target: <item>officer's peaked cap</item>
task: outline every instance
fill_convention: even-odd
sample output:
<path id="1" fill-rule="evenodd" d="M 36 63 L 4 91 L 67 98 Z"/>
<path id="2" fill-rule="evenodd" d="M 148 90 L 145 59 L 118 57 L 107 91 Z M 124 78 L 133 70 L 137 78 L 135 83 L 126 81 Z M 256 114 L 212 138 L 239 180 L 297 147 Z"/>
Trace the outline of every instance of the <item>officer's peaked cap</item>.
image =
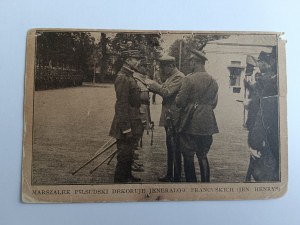
<path id="1" fill-rule="evenodd" d="M 266 51 L 261 51 L 258 58 L 259 61 L 263 61 L 269 63 L 270 63 L 272 57 L 272 53 L 264 52 Z"/>
<path id="2" fill-rule="evenodd" d="M 189 59 L 196 58 L 196 59 L 200 59 L 205 61 L 208 60 L 204 51 L 200 51 L 195 49 L 190 49 L 191 55 Z"/>
<path id="3" fill-rule="evenodd" d="M 175 62 L 175 57 L 169 56 L 170 55 L 165 55 L 161 57 L 160 56 L 159 61 L 162 63 L 171 63 Z"/>
<path id="4" fill-rule="evenodd" d="M 140 59 L 143 58 L 143 57 L 139 50 L 127 50 L 129 51 L 124 51 L 121 53 L 123 57 L 130 58 L 130 57 L 132 58 L 136 58 Z"/>

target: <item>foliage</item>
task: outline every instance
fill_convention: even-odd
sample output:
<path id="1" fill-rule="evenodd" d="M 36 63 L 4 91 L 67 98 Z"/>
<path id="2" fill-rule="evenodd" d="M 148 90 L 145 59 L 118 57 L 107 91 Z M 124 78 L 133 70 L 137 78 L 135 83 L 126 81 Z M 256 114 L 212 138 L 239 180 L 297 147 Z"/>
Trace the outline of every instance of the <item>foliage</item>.
<path id="1" fill-rule="evenodd" d="M 90 35 L 90 33 L 84 32 L 37 32 L 37 49 L 36 53 L 37 63 L 43 65 L 49 65 L 62 67 L 65 66 L 71 67 L 80 70 L 87 71 L 89 67 L 89 58 L 92 54 L 93 50 L 95 46 L 95 38 Z"/>
<path id="2" fill-rule="evenodd" d="M 148 63 L 152 64 L 153 61 L 158 59 L 160 55 L 162 48 L 161 49 L 159 38 L 160 40 L 160 35 L 158 34 L 148 34 L 122 33 L 117 33 L 113 39 L 111 41 L 110 45 L 112 48 L 112 53 L 116 55 L 117 57 L 116 65 L 116 70 L 117 72 L 122 65 L 125 59 L 122 55 L 123 50 L 124 51 L 133 50 L 139 50 L 141 54 L 141 55 L 145 56 L 146 59 Z"/>
<path id="3" fill-rule="evenodd" d="M 146 57 L 148 62 L 151 63 L 160 56 L 161 49 L 159 40 L 161 35 L 157 34 L 117 33 L 113 36 L 112 36 L 107 33 L 99 33 L 100 42 L 95 44 L 95 38 L 88 32 L 38 32 L 37 35 L 37 53 L 36 51 L 37 64 L 45 66 L 51 65 L 61 67 L 71 67 L 84 72 L 85 76 L 89 80 L 91 80 L 96 67 L 101 69 L 100 70 L 101 77 L 105 76 L 111 79 L 111 75 L 116 74 L 122 65 L 125 59 L 122 55 L 122 51 L 134 50 L 138 50 Z"/>

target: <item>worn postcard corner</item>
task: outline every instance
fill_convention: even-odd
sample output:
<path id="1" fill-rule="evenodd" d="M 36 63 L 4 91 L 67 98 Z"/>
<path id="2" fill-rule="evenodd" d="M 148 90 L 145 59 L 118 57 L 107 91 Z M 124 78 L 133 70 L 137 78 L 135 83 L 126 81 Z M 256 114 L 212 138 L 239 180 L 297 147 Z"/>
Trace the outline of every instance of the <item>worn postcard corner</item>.
<path id="1" fill-rule="evenodd" d="M 279 198 L 286 192 L 288 184 L 287 135 L 287 96 L 285 40 L 280 32 L 228 32 L 206 31 L 159 31 L 52 29 L 30 29 L 27 34 L 24 110 L 24 131 L 22 177 L 22 201 L 28 203 L 99 202 L 216 200 L 238 200 Z"/>

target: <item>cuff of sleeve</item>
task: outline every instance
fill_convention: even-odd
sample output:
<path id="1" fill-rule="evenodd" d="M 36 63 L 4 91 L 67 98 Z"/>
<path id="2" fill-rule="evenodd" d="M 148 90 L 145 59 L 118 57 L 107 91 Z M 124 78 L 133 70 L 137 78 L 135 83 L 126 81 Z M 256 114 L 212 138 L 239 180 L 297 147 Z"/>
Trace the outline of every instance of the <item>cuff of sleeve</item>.
<path id="1" fill-rule="evenodd" d="M 122 132 L 124 134 L 131 132 L 131 128 L 128 129 Z"/>

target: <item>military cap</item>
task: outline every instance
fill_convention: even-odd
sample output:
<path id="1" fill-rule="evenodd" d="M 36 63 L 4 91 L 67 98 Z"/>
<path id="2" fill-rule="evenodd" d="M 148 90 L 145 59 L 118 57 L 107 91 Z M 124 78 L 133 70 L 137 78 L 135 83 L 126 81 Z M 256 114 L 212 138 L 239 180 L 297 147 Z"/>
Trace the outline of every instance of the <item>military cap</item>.
<path id="1" fill-rule="evenodd" d="M 257 59 L 254 57 L 250 55 L 247 55 L 246 62 L 248 64 L 253 66 L 257 66 Z"/>
<path id="2" fill-rule="evenodd" d="M 204 51 L 200 50 L 202 51 L 194 50 L 196 49 L 191 49 L 190 52 L 191 52 L 191 56 L 188 58 L 190 59 L 194 58 L 204 60 L 204 61 L 208 60 Z"/>
<path id="3" fill-rule="evenodd" d="M 261 51 L 258 57 L 258 58 L 259 61 L 263 61 L 269 63 L 271 62 L 272 54 L 273 53 L 264 52 L 266 51 Z"/>
<path id="4" fill-rule="evenodd" d="M 161 57 L 160 56 L 159 61 L 162 63 L 170 63 L 175 62 L 175 57 L 169 56 L 170 55 L 165 55 Z"/>
<path id="5" fill-rule="evenodd" d="M 121 52 L 121 54 L 123 57 L 130 58 L 128 57 L 135 58 L 143 58 L 143 57 L 140 52 L 139 50 L 130 50 L 126 51 Z"/>

